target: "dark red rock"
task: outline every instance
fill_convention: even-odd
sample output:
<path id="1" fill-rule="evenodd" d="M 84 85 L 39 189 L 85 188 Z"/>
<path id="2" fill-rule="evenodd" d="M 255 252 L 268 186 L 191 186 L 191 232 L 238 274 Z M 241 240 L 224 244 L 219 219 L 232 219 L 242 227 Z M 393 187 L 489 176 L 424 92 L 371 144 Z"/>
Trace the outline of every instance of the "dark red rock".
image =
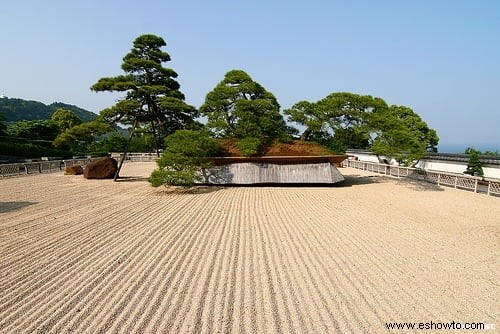
<path id="1" fill-rule="evenodd" d="M 102 157 L 104 158 L 99 158 L 86 165 L 83 172 L 85 178 L 90 179 L 108 179 L 113 178 L 118 168 L 118 164 L 116 160 L 112 158 L 108 157 Z"/>
<path id="2" fill-rule="evenodd" d="M 67 166 L 65 170 L 65 174 L 72 175 L 79 175 L 83 174 L 83 170 L 82 166 L 78 165 L 74 165 L 70 166 Z"/>

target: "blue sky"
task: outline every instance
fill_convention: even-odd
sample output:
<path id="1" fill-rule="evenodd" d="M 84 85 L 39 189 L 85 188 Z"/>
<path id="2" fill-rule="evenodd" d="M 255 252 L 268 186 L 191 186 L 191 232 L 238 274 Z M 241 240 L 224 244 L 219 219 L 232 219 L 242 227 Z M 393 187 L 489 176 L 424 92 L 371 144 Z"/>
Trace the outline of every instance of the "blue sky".
<path id="1" fill-rule="evenodd" d="M 405 105 L 414 109 L 440 136 L 440 151 L 461 150 L 469 145 L 484 149 L 500 149 L 500 0 L 461 1 L 434 0 L 430 1 L 262 1 L 158 1 L 154 0 L 132 1 L 34 1 L 19 0 L 2 3 L 0 10 L 1 47 L 0 52 L 0 94 L 49 103 L 56 101 L 74 104 L 95 112 L 114 104 L 119 95 L 91 92 L 89 87 L 101 77 L 121 74 L 122 57 L 131 49 L 133 40 L 141 34 L 152 33 L 164 37 L 172 61 L 166 64 L 179 74 L 178 80 L 189 104 L 199 107 L 207 94 L 230 69 L 242 69 L 276 96 L 284 109 L 301 100 L 316 101 L 333 92 L 345 91 L 381 97 L 389 104 Z"/>

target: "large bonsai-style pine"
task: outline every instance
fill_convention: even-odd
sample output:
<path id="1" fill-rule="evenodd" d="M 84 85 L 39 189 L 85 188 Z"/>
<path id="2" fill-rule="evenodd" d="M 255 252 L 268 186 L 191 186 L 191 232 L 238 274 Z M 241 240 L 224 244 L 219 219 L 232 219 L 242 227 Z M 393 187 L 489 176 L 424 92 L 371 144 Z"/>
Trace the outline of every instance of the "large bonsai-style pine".
<path id="1" fill-rule="evenodd" d="M 170 61 L 170 55 L 160 49 L 167 45 L 162 37 L 146 34 L 135 39 L 132 50 L 123 59 L 122 68 L 125 74 L 114 77 L 105 77 L 100 79 L 90 88 L 94 91 L 126 92 L 125 97 L 111 107 L 101 111 L 101 115 L 110 122 L 132 125 L 132 137 L 134 129 L 138 126 L 150 128 L 156 140 L 157 149 L 161 139 L 176 131 L 187 127 L 194 122 L 194 118 L 198 116 L 197 109 L 184 102 L 185 96 L 179 91 L 180 85 L 176 80 L 177 74 L 173 69 L 163 67 L 162 63 Z"/>
<path id="2" fill-rule="evenodd" d="M 238 139 L 240 144 L 246 147 L 249 155 L 256 154 L 260 146 L 273 139 L 281 139 L 288 136 L 288 128 L 280 112 L 280 106 L 275 96 L 254 80 L 245 72 L 241 70 L 232 70 L 227 73 L 222 81 L 218 83 L 214 89 L 207 94 L 204 104 L 200 108 L 200 112 L 209 119 L 207 125 L 218 137 L 233 138 Z"/>

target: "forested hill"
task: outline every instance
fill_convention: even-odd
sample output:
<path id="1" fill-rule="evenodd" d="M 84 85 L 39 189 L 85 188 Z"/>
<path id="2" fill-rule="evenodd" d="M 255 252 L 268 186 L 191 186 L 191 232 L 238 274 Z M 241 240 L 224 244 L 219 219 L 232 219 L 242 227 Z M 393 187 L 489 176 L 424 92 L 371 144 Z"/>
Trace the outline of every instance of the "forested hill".
<path id="1" fill-rule="evenodd" d="M 31 101 L 15 98 L 10 98 L 4 97 L 0 99 L 0 114 L 2 114 L 5 122 L 10 123 L 22 120 L 26 120 L 49 119 L 54 111 L 59 108 L 69 110 L 73 112 L 84 122 L 90 121 L 96 118 L 97 114 L 73 105 L 71 105 L 59 102 L 55 102 L 49 105 L 36 101 Z"/>

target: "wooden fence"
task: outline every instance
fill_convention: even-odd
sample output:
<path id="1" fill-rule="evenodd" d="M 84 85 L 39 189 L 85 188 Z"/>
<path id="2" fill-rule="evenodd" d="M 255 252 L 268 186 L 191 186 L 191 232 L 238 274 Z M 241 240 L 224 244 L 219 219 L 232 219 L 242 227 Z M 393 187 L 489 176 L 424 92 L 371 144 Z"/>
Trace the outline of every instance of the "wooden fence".
<path id="1" fill-rule="evenodd" d="M 472 191 L 478 193 L 484 193 L 495 196 L 500 196 L 500 180 L 486 179 L 467 175 L 425 170 L 413 168 L 376 163 L 348 159 L 343 161 L 342 166 L 355 168 L 395 177 L 407 177 L 412 179 L 436 184 L 442 186 L 447 186 Z"/>
<path id="2" fill-rule="evenodd" d="M 75 165 L 79 165 L 84 166 L 92 160 L 89 158 L 81 158 L 79 159 L 72 159 L 58 160 L 48 161 L 30 162 L 22 163 L 0 164 L 0 174 L 2 177 L 9 176 L 13 176 L 30 174 L 39 173 L 46 173 L 65 170 L 67 166 Z"/>

